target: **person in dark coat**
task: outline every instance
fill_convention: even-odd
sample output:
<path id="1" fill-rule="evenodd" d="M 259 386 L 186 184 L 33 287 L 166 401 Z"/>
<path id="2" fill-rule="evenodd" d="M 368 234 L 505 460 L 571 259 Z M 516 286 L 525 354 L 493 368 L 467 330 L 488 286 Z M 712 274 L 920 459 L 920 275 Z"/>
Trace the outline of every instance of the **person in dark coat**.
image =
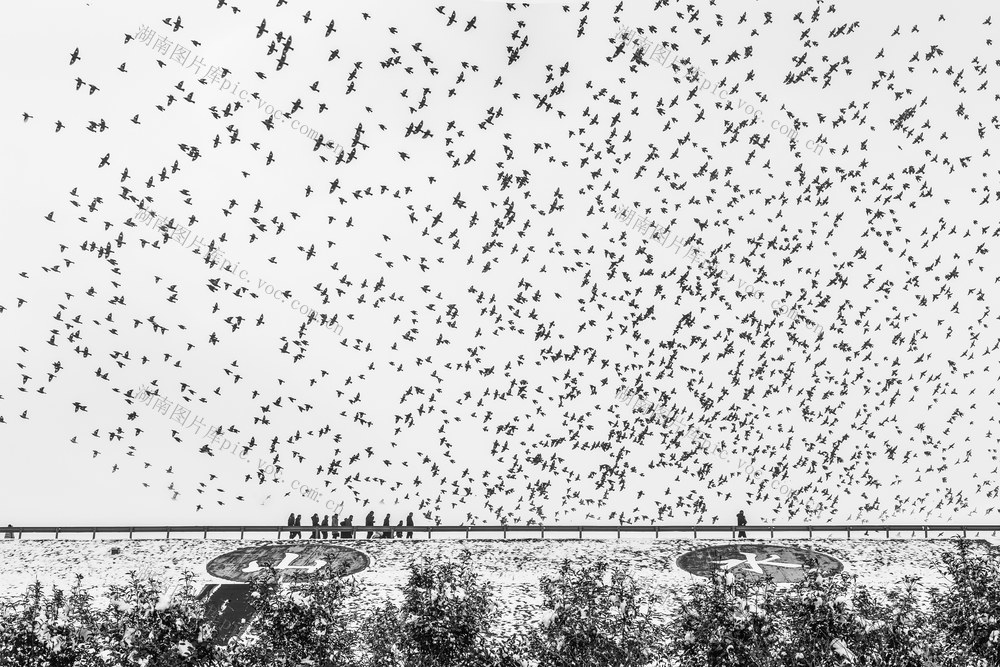
<path id="1" fill-rule="evenodd" d="M 339 521 L 339 514 L 334 514 L 331 521 L 331 525 L 335 527 L 341 525 Z M 340 538 L 340 532 L 335 530 L 332 535 L 334 539 Z"/>
<path id="2" fill-rule="evenodd" d="M 397 530 L 395 534 L 395 538 L 399 539 L 403 538 L 403 531 L 401 530 Z M 400 520 L 397 525 L 397 528 L 402 528 L 404 524 L 402 520 Z"/>
<path id="3" fill-rule="evenodd" d="M 8 528 L 4 535 L 4 539 L 14 539 L 14 534 L 12 528 L 13 528 L 12 524 L 8 524 L 7 528 Z"/>
<path id="4" fill-rule="evenodd" d="M 743 510 L 740 510 L 737 515 L 737 526 L 741 527 L 747 525 L 748 523 Z M 738 538 L 746 538 L 746 532 L 741 530 L 738 534 Z"/>
<path id="5" fill-rule="evenodd" d="M 365 526 L 374 526 L 375 520 L 375 516 L 374 511 L 370 511 L 366 516 L 365 521 Z M 367 533 L 367 539 L 371 539 L 373 535 L 371 531 Z"/>
<path id="6" fill-rule="evenodd" d="M 393 534 L 391 530 L 387 530 L 380 533 L 379 537 L 385 539 L 391 538 Z M 391 526 L 390 519 L 390 515 L 386 514 L 382 525 L 387 528 Z"/>
<path id="7" fill-rule="evenodd" d="M 301 527 L 301 518 L 302 520 L 301 514 L 296 515 L 295 524 L 296 528 Z M 297 539 L 302 539 L 302 531 L 296 529 L 295 535 Z"/>
<path id="8" fill-rule="evenodd" d="M 288 518 L 287 523 L 288 527 L 294 527 L 295 523 L 295 514 L 291 513 Z M 294 530 L 289 530 L 289 539 L 295 539 L 295 534 Z"/>
<path id="9" fill-rule="evenodd" d="M 320 524 L 320 519 L 318 513 L 314 513 L 311 518 L 311 524 L 314 528 L 311 532 L 311 539 L 318 539 L 320 535 L 320 531 L 316 529 Z"/>
<path id="10" fill-rule="evenodd" d="M 409 528 L 410 527 L 414 526 L 413 515 L 412 511 L 407 515 L 406 524 Z M 413 532 L 409 531 L 406 535 L 406 539 L 413 539 Z"/>
<path id="11" fill-rule="evenodd" d="M 341 526 L 353 526 L 353 514 L 341 521 Z M 344 539 L 351 539 L 354 537 L 354 533 L 351 531 L 342 531 L 341 536 Z"/>

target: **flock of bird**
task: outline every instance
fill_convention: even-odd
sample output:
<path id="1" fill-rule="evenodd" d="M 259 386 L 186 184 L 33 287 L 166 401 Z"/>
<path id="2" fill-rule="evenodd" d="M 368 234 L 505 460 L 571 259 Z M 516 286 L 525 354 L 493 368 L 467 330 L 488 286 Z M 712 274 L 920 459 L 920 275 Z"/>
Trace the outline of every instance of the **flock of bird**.
<path id="1" fill-rule="evenodd" d="M 836 4 L 778 3 L 768 10 L 665 2 L 441 5 L 394 3 L 370 7 L 278 1 L 272 8 L 221 0 L 194 16 L 149 17 L 130 4 L 128 34 L 92 34 L 63 45 L 57 89 L 71 104 L 47 106 L 26 97 L 16 121 L 35 143 L 55 152 L 72 137 L 83 169 L 64 170 L 61 201 L 34 202 L 44 264 L 16 267 L 0 298 L 0 326 L 10 332 L 0 390 L 0 430 L 5 440 L 58 439 L 95 480 L 125 474 L 138 493 L 175 500 L 179 516 L 283 515 L 311 509 L 298 490 L 304 486 L 357 510 L 384 503 L 428 522 L 727 522 L 742 508 L 751 521 L 813 518 L 988 517 L 996 498 L 1000 309 L 995 310 L 1000 172 L 990 150 L 1000 131 L 999 63 L 988 6 L 953 16 L 918 5 L 905 18 L 846 13 Z M 628 207 L 701 251 L 700 269 L 620 220 Z M 196 69 L 134 42 L 140 23 L 206 61 Z M 706 433 L 707 443 L 614 399 L 630 391 Z M 204 78 L 212 60 L 253 94 L 237 97 Z M 639 39 L 680 52 L 682 59 L 664 67 L 652 62 Z M 239 273 L 210 267 L 218 249 L 241 264 Z M 728 100 L 703 89 L 691 66 L 728 91 Z M 166 220 L 160 230 L 135 223 L 138 208 Z M 775 303 L 795 308 L 822 330 L 775 312 Z M 174 243 L 179 230 L 201 238 L 193 251 Z M 314 141 L 291 127 L 293 118 L 323 134 Z M 165 399 L 139 408 L 140 385 Z M 737 97 L 753 101 L 760 115 L 736 110 Z M 282 109 L 269 119 L 256 102 L 266 99 Z M 317 312 L 304 316 L 287 306 L 294 298 Z M 745 282 L 765 296 L 753 299 L 736 286 Z M 795 138 L 778 133 L 778 124 L 795 125 Z M 764 473 L 748 477 L 740 460 Z"/>

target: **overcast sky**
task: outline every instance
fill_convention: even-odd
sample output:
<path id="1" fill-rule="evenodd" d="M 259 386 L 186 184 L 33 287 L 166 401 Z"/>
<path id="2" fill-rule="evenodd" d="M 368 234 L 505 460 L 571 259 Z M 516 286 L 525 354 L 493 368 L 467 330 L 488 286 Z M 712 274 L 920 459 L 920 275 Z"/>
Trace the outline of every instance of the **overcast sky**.
<path id="1" fill-rule="evenodd" d="M 990 5 L 825 3 L 818 14 L 794 2 L 659 7 L 632 0 L 618 12 L 611 3 L 506 5 L 498 2 L 285 3 L 280 7 L 235 3 L 32 2 L 10 7 L 0 27 L 4 108 L 0 128 L 0 267 L 0 446 L 3 450 L 0 520 L 23 525 L 282 523 L 290 511 L 323 514 L 342 502 L 357 524 L 369 510 L 432 521 L 729 522 L 740 508 L 754 521 L 855 520 L 990 520 L 996 492 L 996 262 L 996 76 Z M 614 398 L 625 389 L 679 411 L 708 436 L 696 445 Z M 700 264 L 615 216 L 631 208 L 702 251 Z M 673 44 L 679 69 L 634 55 L 615 34 L 639 26 L 650 42 Z M 171 241 L 137 219 L 139 202 L 185 230 Z M 194 237 L 222 250 L 232 274 L 207 266 Z M 135 401 L 142 385 L 159 388 L 159 404 Z M 203 435 L 211 425 L 225 429 L 214 444 Z M 318 490 L 314 503 L 297 495 L 302 486 Z M 701 71 L 686 78 L 680 60 Z M 774 312 L 795 305 L 802 316 Z"/>

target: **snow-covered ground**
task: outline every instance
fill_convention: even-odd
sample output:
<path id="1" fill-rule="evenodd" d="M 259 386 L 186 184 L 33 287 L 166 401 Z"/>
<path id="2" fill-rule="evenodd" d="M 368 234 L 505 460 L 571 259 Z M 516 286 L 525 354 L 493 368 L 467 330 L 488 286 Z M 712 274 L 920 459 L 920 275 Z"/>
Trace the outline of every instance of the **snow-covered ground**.
<path id="1" fill-rule="evenodd" d="M 373 610 L 387 600 L 399 600 L 410 563 L 419 558 L 431 560 L 453 558 L 468 548 L 477 573 L 495 586 L 502 613 L 502 625 L 530 622 L 541 614 L 540 577 L 554 574 L 564 558 L 578 564 L 598 562 L 629 568 L 634 577 L 663 599 L 664 611 L 675 609 L 697 577 L 679 568 L 676 561 L 683 553 L 711 545 L 733 544 L 728 540 L 597 540 L 339 540 L 334 543 L 364 552 L 371 560 L 368 568 L 354 576 L 360 591 L 352 603 L 361 612 Z M 198 585 L 225 582 L 207 572 L 206 565 L 215 558 L 241 548 L 287 544 L 292 552 L 315 541 L 242 541 L 215 539 L 175 539 L 159 540 L 0 540 L 3 567 L 0 571 L 0 598 L 15 598 L 37 579 L 45 586 L 71 587 L 76 574 L 83 575 L 83 585 L 100 598 L 109 584 L 126 581 L 131 570 L 161 578 L 168 587 L 177 584 L 185 572 L 192 572 Z M 948 539 L 839 539 L 740 541 L 740 545 L 763 544 L 811 549 L 839 559 L 847 572 L 856 575 L 859 583 L 883 592 L 899 584 L 906 575 L 919 577 L 924 594 L 944 582 L 939 568 L 942 554 L 954 546 Z M 974 540 L 975 549 L 997 548 L 984 540 Z"/>

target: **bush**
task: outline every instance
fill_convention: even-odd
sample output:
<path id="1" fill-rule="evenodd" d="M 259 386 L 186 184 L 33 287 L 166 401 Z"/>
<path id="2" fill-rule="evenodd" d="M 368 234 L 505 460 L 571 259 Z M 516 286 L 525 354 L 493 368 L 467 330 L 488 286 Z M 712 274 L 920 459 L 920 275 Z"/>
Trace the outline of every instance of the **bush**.
<path id="1" fill-rule="evenodd" d="M 354 655 L 356 636 L 348 627 L 348 616 L 344 609 L 344 599 L 354 592 L 354 586 L 344 580 L 328 565 L 309 575 L 300 574 L 288 583 L 276 584 L 278 576 L 272 567 L 268 567 L 251 582 L 251 602 L 255 615 L 246 633 L 232 639 L 228 645 L 229 663 L 232 667 L 288 667 L 304 665 L 319 667 L 349 667 L 356 664 Z"/>
<path id="2" fill-rule="evenodd" d="M 86 647 L 94 653 L 89 662 L 80 662 L 81 667 L 116 665 L 137 665 L 141 667 L 162 667 L 216 665 L 221 653 L 213 640 L 216 628 L 205 616 L 204 606 L 195 598 L 191 575 L 186 573 L 183 584 L 172 595 L 164 596 L 158 583 L 153 579 L 141 580 L 132 573 L 128 585 L 109 587 L 109 603 L 106 608 L 92 614 L 96 625 Z"/>
<path id="3" fill-rule="evenodd" d="M 860 663 L 874 667 L 916 667 L 936 665 L 936 657 L 941 655 L 941 647 L 936 645 L 928 613 L 919 606 L 916 594 L 917 578 L 906 576 L 902 590 L 889 592 L 884 603 L 862 587 L 855 588 L 854 603 L 864 632 L 863 639 L 856 652 L 860 655 Z"/>
<path id="4" fill-rule="evenodd" d="M 90 604 L 78 580 L 68 600 L 60 589 L 54 588 L 51 595 L 47 598 L 43 595 L 41 585 L 37 581 L 24 595 L 18 603 L 6 605 L 0 616 L 0 667 L 25 667 L 32 666 L 71 667 L 76 664 L 79 653 L 77 646 L 90 622 L 80 627 L 76 625 L 75 612 L 82 601 L 74 595 L 83 597 L 82 606 L 86 609 Z"/>
<path id="5" fill-rule="evenodd" d="M 399 620 L 399 608 L 388 602 L 384 607 L 373 612 L 365 621 L 359 633 L 361 644 L 364 648 L 361 660 L 362 667 L 404 667 L 404 656 L 398 645 L 403 629 Z"/>
<path id="6" fill-rule="evenodd" d="M 915 595 L 915 579 L 906 579 L 903 591 L 883 602 L 858 586 L 855 579 L 842 573 L 825 577 L 816 567 L 806 570 L 806 580 L 796 584 L 779 602 L 778 610 L 786 627 L 782 665 L 793 667 L 808 665 L 831 667 L 847 664 L 868 667 L 920 667 L 933 665 L 929 652 L 926 617 L 917 606 Z"/>
<path id="7" fill-rule="evenodd" d="M 670 654 L 678 656 L 679 666 L 711 665 L 721 667 L 752 665 L 760 667 L 829 667 L 847 665 L 858 667 L 930 667 L 937 664 L 941 649 L 930 630 L 928 615 L 918 606 L 915 579 L 907 578 L 901 591 L 890 592 L 884 602 L 859 586 L 854 578 L 843 574 L 825 576 L 817 567 L 805 569 L 805 579 L 779 593 L 771 580 L 743 580 L 730 574 L 716 576 L 710 584 L 697 584 L 689 593 L 690 601 L 671 630 Z"/>
<path id="8" fill-rule="evenodd" d="M 365 665 L 393 667 L 498 667 L 517 664 L 505 646 L 488 635 L 498 613 L 492 588 L 481 581 L 470 565 L 470 554 L 466 549 L 457 560 L 431 564 L 424 561 L 417 561 L 410 566 L 410 575 L 404 591 L 404 600 L 400 607 L 390 604 L 371 616 L 362 631 L 365 645 Z"/>
<path id="9" fill-rule="evenodd" d="M 671 625 L 668 632 L 669 652 L 679 667 L 743 667 L 778 665 L 773 658 L 779 649 L 780 628 L 776 611 L 777 599 L 776 588 L 772 582 L 747 580 L 729 573 L 718 573 L 707 583 L 698 583 L 688 589 L 686 602 L 682 603 L 681 612 Z"/>
<path id="10" fill-rule="evenodd" d="M 573 569 L 568 561 L 563 561 L 557 577 L 541 579 L 541 587 L 546 611 L 539 626 L 528 632 L 524 644 L 524 652 L 533 665 L 541 667 L 638 667 L 655 664 L 662 652 L 663 628 L 654 622 L 653 608 L 659 600 L 639 595 L 639 585 L 623 570 L 611 570 L 605 562 Z"/>
<path id="11" fill-rule="evenodd" d="M 944 573 L 950 578 L 948 588 L 935 594 L 932 599 L 934 629 L 948 652 L 946 665 L 960 666 L 973 665 L 988 667 L 1000 667 L 1000 560 L 993 550 L 981 556 L 972 554 L 968 541 L 958 540 L 954 553 L 946 553 L 944 557 Z"/>
<path id="12" fill-rule="evenodd" d="M 37 581 L 17 604 L 8 606 L 0 616 L 0 665 L 7 667 L 103 667 L 109 665 L 157 667 L 216 665 L 221 653 L 211 640 L 215 628 L 205 620 L 203 607 L 192 595 L 189 576 L 170 602 L 162 600 L 158 585 L 154 580 L 142 581 L 132 573 L 129 584 L 109 586 L 109 604 L 104 609 L 95 609 L 92 598 L 84 591 L 79 575 L 69 597 L 56 587 L 48 598 Z"/>

